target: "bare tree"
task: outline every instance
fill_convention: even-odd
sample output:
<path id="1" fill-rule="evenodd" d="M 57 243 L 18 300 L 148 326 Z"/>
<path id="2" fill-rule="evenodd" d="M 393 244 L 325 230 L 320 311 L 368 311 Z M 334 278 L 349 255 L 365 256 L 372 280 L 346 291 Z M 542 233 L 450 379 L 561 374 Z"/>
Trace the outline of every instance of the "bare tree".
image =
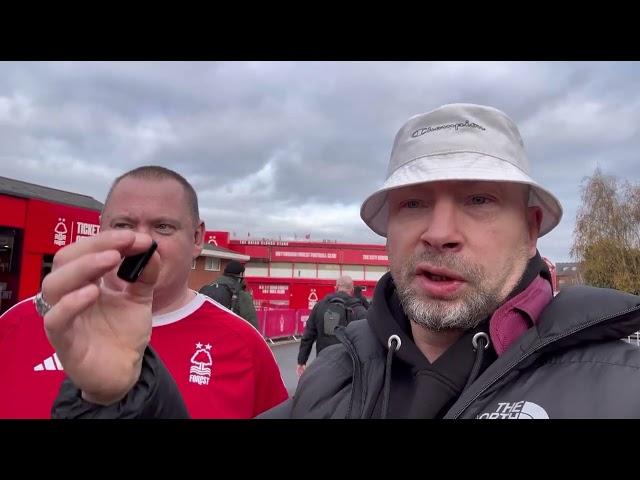
<path id="1" fill-rule="evenodd" d="M 571 254 L 580 264 L 580 273 L 585 283 L 601 287 L 613 288 L 633 293 L 640 293 L 640 185 L 633 185 L 626 181 L 620 183 L 614 176 L 604 175 L 597 167 L 593 175 L 584 180 L 582 188 L 582 204 L 577 215 Z"/>

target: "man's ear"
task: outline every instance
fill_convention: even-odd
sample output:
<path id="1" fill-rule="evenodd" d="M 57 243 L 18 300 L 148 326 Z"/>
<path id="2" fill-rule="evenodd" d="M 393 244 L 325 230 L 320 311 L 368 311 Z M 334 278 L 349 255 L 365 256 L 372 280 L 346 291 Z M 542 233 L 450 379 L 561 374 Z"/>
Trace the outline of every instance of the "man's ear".
<path id="1" fill-rule="evenodd" d="M 537 248 L 537 240 L 539 235 L 543 214 L 541 208 L 537 206 L 529 206 L 527 209 L 526 217 L 527 215 L 528 243 L 528 250 L 531 258 L 536 254 Z"/>
<path id="2" fill-rule="evenodd" d="M 194 248 L 196 256 L 200 255 L 204 244 L 205 222 L 201 220 L 199 224 L 195 230 L 194 235 Z"/>

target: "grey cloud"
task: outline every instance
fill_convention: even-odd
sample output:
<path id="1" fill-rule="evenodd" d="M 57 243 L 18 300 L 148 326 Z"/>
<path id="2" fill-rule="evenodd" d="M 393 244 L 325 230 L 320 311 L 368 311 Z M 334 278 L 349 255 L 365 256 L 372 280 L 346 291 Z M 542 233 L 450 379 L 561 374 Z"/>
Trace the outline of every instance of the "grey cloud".
<path id="1" fill-rule="evenodd" d="M 313 238 L 384 242 L 364 226 L 357 213 L 360 202 L 383 181 L 392 142 L 398 127 L 411 116 L 449 102 L 487 103 L 503 110 L 518 122 L 531 158 L 534 177 L 559 196 L 565 207 L 565 216 L 558 228 L 539 242 L 555 261 L 567 260 L 582 181 L 598 163 L 607 173 L 638 180 L 640 93 L 636 88 L 640 64 L 632 62 L 91 62 L 30 63 L 0 62 L 0 162 L 5 176 L 88 194 L 102 201 L 113 177 L 142 164 L 160 164 L 183 173 L 197 187 L 203 216 L 210 227 L 230 230 L 242 235 L 284 237 L 312 233 Z M 318 204 L 340 216 L 333 219 L 319 214 Z M 316 223 L 301 220 L 305 211 L 316 212 Z M 274 216 L 274 212 L 289 212 L 290 218 Z"/>

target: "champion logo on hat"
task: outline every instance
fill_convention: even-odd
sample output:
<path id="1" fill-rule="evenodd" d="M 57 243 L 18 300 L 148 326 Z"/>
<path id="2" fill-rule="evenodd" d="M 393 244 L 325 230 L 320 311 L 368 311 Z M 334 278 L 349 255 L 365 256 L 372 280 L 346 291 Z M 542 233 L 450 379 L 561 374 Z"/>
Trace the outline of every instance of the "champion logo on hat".
<path id="1" fill-rule="evenodd" d="M 469 120 L 465 120 L 467 121 L 453 124 L 440 125 L 435 127 L 429 127 L 423 128 L 415 131 L 410 135 L 414 138 L 431 132 L 443 129 L 448 129 L 452 128 L 456 130 L 456 131 L 460 128 L 468 127 L 473 128 L 477 128 L 482 130 L 486 130 L 485 128 L 473 122 L 469 122 Z"/>
<path id="2" fill-rule="evenodd" d="M 531 176 L 529 162 L 524 149 L 524 144 L 516 125 L 506 114 L 492 107 L 472 104 L 449 104 L 429 112 L 411 117 L 401 128 L 395 137 L 386 179 L 383 185 L 363 202 L 360 213 L 363 220 L 372 230 L 382 236 L 386 236 L 388 217 L 387 195 L 390 190 L 437 181 L 484 181 L 521 183 L 530 186 L 529 206 L 540 206 L 542 217 L 539 236 L 543 236 L 554 228 L 562 219 L 562 206 L 554 195 L 536 183 Z"/>

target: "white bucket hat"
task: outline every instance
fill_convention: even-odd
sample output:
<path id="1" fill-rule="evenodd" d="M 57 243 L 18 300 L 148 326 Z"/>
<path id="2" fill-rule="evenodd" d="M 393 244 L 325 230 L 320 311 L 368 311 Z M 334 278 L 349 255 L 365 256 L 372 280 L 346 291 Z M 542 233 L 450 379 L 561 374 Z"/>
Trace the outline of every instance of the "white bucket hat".
<path id="1" fill-rule="evenodd" d="M 450 180 L 464 180 L 514 182 L 531 185 L 529 206 L 539 206 L 542 211 L 542 221 L 539 236 L 545 235 L 559 223 L 562 216 L 562 206 L 554 195 L 539 185 L 531 178 L 529 163 L 524 150 L 524 145 L 517 127 L 507 115 L 492 107 L 470 104 L 449 104 L 423 114 L 412 117 L 402 126 L 395 138 L 386 179 L 381 188 L 367 198 L 361 206 L 361 217 L 372 230 L 382 236 L 386 236 L 388 213 L 387 193 L 391 190 L 423 183 Z"/>

